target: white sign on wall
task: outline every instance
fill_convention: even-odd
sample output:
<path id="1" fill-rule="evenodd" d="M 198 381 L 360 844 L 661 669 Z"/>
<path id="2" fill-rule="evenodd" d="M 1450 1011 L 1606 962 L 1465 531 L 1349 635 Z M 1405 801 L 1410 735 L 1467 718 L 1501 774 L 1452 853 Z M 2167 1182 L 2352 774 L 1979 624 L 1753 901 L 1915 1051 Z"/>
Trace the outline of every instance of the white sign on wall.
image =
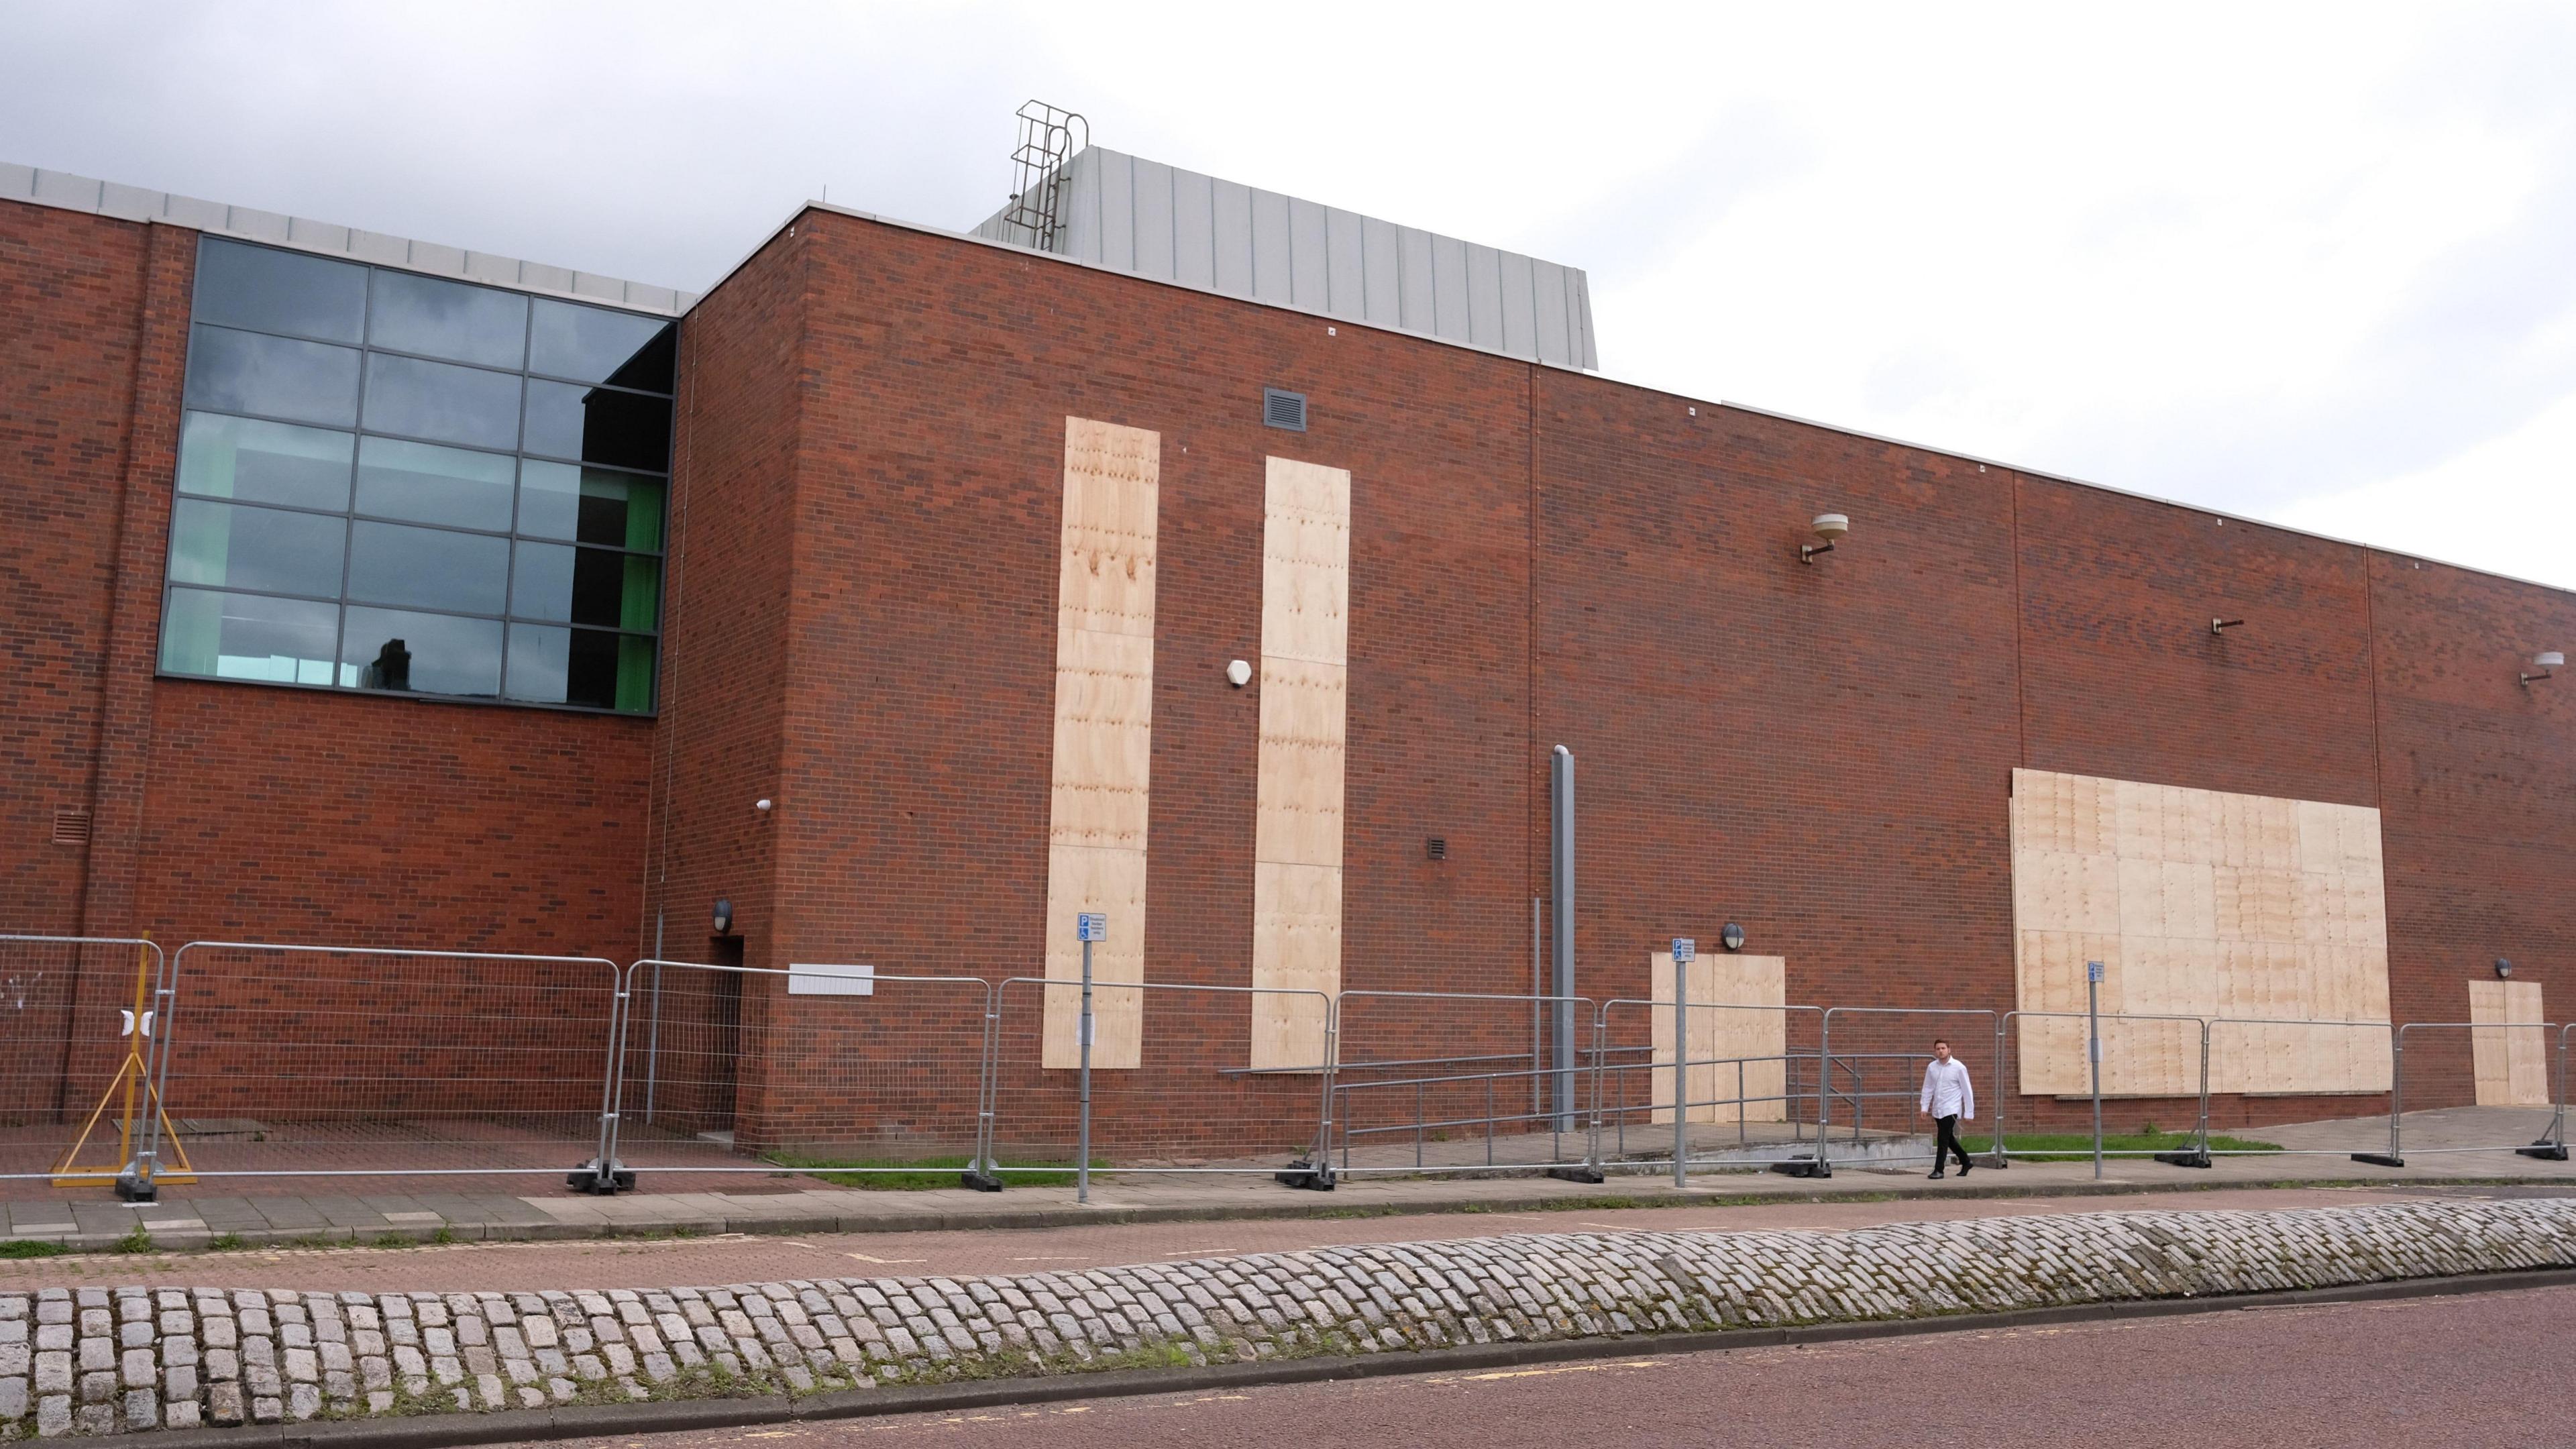
<path id="1" fill-rule="evenodd" d="M 874 990 L 873 965 L 790 964 L 790 995 L 871 996 Z"/>

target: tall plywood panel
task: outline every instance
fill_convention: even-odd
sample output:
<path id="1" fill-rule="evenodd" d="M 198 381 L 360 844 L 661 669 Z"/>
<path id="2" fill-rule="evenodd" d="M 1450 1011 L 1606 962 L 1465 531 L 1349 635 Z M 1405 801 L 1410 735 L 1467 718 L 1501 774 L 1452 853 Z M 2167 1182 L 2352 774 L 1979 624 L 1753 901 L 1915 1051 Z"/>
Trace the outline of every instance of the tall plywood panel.
<path id="1" fill-rule="evenodd" d="M 1045 962 L 1050 981 L 1079 981 L 1082 955 L 1076 918 L 1087 911 L 1108 915 L 1108 939 L 1093 946 L 1094 985 L 1145 980 L 1144 950 L 1159 461 L 1158 433 L 1079 418 L 1066 419 Z M 1092 1066 L 1102 1069 L 1134 1069 L 1141 1056 L 1142 991 L 1095 989 Z M 1046 993 L 1042 1060 L 1049 1069 L 1079 1065 L 1079 991 L 1051 986 Z"/>
<path id="2" fill-rule="evenodd" d="M 2468 985 L 2476 1101 L 2478 1105 L 2548 1105 L 2550 1101 L 2549 1056 L 2552 1035 L 2541 1025 L 2545 1020 L 2542 988 L 2539 983 L 2473 979 Z"/>
<path id="3" fill-rule="evenodd" d="M 2087 961 L 2106 963 L 2099 1007 L 2105 1015 L 2256 1020 L 2212 1028 L 2211 1089 L 2224 1093 L 2382 1092 L 2389 1087 L 2387 933 L 2378 812 L 2374 809 L 2016 769 L 2011 814 L 2019 1008 L 2025 1012 L 2085 1012 Z M 2123 1096 L 2184 1096 L 2199 1090 L 2200 1029 L 2193 1021 L 2129 1021 L 2104 1023 L 2103 1090 Z M 2022 1092 L 2071 1095 L 2090 1090 L 2084 1023 L 2071 1017 L 2022 1017 L 2014 1034 Z"/>
<path id="4" fill-rule="evenodd" d="M 1785 957 L 1725 955 L 1699 957 L 1690 964 L 1686 1003 L 1689 1065 L 1684 1075 L 1690 1121 L 1724 1124 L 1787 1120 L 1786 1069 Z M 1669 1124 L 1673 1119 L 1674 1007 L 1667 1004 L 1650 1008 L 1654 1102 L 1653 1121 Z M 1670 952 L 1650 955 L 1652 994 L 1668 1003 L 1673 994 L 1674 968 Z"/>
<path id="5" fill-rule="evenodd" d="M 1267 460 L 1251 983 L 1257 988 L 1322 994 L 1254 996 L 1250 1066 L 1265 1070 L 1321 1069 L 1325 1051 L 1325 997 L 1340 990 L 1351 477 L 1345 471 L 1274 457 Z"/>

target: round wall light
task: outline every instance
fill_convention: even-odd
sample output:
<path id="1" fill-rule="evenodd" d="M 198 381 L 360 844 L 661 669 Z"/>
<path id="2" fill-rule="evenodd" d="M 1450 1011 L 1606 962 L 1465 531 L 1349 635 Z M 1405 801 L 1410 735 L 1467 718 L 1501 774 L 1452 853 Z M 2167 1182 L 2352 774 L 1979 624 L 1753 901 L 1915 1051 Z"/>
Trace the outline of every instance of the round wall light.
<path id="1" fill-rule="evenodd" d="M 1799 557 L 1802 563 L 1812 563 L 1816 555 L 1833 551 L 1839 539 L 1848 534 L 1850 525 L 1847 515 L 1836 513 L 1824 513 L 1816 516 L 1811 522 L 1811 532 L 1823 542 L 1800 546 Z"/>
<path id="2" fill-rule="evenodd" d="M 733 906 L 729 899 L 719 897 L 714 904 L 712 915 L 713 934 L 719 937 L 729 935 L 733 922 Z"/>
<path id="3" fill-rule="evenodd" d="M 2494 960 L 2493 966 L 2496 976 L 2500 979 L 2510 978 L 2513 971 L 2513 966 L 2510 959 L 2499 957 Z"/>
<path id="4" fill-rule="evenodd" d="M 1720 943 L 1728 952 L 1739 951 L 1745 943 L 1746 933 L 1739 924 L 1729 922 L 1722 927 L 1719 936 Z"/>
<path id="5" fill-rule="evenodd" d="M 1237 659 L 1228 663 L 1225 669 L 1226 678 L 1232 686 L 1240 688 L 1248 684 L 1252 672 L 1248 661 Z"/>

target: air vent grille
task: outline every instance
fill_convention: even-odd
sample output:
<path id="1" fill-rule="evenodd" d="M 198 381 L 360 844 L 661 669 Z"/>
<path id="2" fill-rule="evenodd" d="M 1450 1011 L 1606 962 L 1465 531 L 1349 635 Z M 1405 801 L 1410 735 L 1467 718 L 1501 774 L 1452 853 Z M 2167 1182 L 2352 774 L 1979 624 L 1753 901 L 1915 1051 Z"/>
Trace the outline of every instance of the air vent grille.
<path id="1" fill-rule="evenodd" d="M 89 809 L 74 807 L 58 807 L 53 813 L 52 842 L 60 845 L 86 846 L 91 838 L 91 815 Z"/>
<path id="2" fill-rule="evenodd" d="M 1266 426 L 1300 432 L 1307 431 L 1307 400 L 1304 394 L 1269 388 L 1264 389 L 1264 421 Z"/>
<path id="3" fill-rule="evenodd" d="M 1447 843 L 1444 837 L 1428 837 L 1426 844 L 1428 858 L 1436 861 L 1447 859 Z"/>

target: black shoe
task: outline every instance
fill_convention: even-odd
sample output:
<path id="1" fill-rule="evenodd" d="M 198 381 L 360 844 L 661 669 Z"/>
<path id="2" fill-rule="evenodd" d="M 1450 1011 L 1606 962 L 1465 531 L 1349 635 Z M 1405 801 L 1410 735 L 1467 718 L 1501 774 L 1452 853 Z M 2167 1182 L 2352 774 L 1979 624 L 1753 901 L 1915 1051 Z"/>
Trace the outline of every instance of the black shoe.
<path id="1" fill-rule="evenodd" d="M 1946 1176 L 1945 1171 L 1941 1168 L 1937 1168 L 1929 1174 L 1930 1180 L 1941 1180 Z"/>
<path id="2" fill-rule="evenodd" d="M 1971 1170 L 1973 1165 L 1970 1161 L 1962 1160 L 1959 1167 L 1959 1174 L 1963 1179 Z"/>

